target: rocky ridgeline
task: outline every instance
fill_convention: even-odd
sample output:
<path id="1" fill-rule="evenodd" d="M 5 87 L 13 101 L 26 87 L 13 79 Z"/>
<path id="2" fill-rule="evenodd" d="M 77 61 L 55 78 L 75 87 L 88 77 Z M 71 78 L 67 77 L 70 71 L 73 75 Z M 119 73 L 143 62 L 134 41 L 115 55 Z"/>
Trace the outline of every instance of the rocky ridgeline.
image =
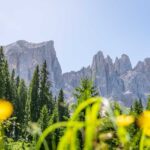
<path id="1" fill-rule="evenodd" d="M 72 93 L 74 88 L 79 85 L 80 79 L 87 76 L 91 78 L 94 82 L 101 96 L 103 96 L 110 99 L 117 100 L 126 105 L 130 106 L 133 100 L 141 98 L 143 101 L 143 103 L 146 103 L 146 98 L 150 93 L 150 58 L 146 58 L 143 62 L 140 61 L 133 69 L 130 60 L 128 56 L 124 54 L 120 58 L 116 58 L 115 62 L 113 63 L 112 59 L 108 56 L 105 58 L 102 52 L 100 51 L 93 57 L 93 61 L 91 65 L 92 66 L 84 67 L 79 71 L 75 72 L 74 71 L 62 74 L 62 70 L 58 61 L 54 47 L 54 42 L 52 41 L 44 42 L 36 44 L 27 42 L 22 40 L 23 41 L 18 41 L 9 45 L 4 47 L 4 52 L 7 58 L 9 64 L 10 70 L 15 69 L 17 75 L 18 75 L 25 80 L 28 85 L 32 77 L 33 72 L 37 64 L 41 65 L 46 59 L 48 67 L 49 74 L 49 78 L 52 84 L 52 89 L 56 94 L 60 88 L 64 89 L 66 96 L 69 101 L 73 100 L 72 97 Z"/>

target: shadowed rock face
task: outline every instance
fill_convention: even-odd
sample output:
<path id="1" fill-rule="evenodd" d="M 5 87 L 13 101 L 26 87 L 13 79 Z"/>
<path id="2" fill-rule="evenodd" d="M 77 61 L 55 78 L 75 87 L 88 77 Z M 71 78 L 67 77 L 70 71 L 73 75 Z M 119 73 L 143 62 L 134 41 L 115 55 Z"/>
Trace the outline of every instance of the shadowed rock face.
<path id="1" fill-rule="evenodd" d="M 28 85 L 32 77 L 35 68 L 37 64 L 42 65 L 46 59 L 48 67 L 49 75 L 49 79 L 52 84 L 52 89 L 56 94 L 60 88 L 63 88 L 67 98 L 69 101 L 73 100 L 72 97 L 73 89 L 78 86 L 81 78 L 88 77 L 92 79 L 97 87 L 99 94 L 107 98 L 117 100 L 126 105 L 131 105 L 132 101 L 136 99 L 141 98 L 144 104 L 146 103 L 146 98 L 150 93 L 150 58 L 146 58 L 143 62 L 139 61 L 135 68 L 132 67 L 130 60 L 128 56 L 124 54 L 120 58 L 116 58 L 114 64 L 112 60 L 109 55 L 105 58 L 102 52 L 100 50 L 93 58 L 92 65 L 87 67 L 83 67 L 80 71 L 74 72 L 74 71 L 62 74 L 61 68 L 57 58 L 56 53 L 54 47 L 54 42 L 52 41 L 44 42 L 36 44 L 27 42 L 22 40 L 23 41 L 18 41 L 14 43 L 4 47 L 4 52 L 7 58 L 9 64 L 10 70 L 15 69 L 17 75 L 24 79 Z"/>

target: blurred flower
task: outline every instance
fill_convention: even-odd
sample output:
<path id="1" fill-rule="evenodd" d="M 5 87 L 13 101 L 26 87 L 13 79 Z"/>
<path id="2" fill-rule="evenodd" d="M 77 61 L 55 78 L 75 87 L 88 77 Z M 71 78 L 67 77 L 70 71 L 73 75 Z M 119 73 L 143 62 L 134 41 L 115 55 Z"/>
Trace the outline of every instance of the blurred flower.
<path id="1" fill-rule="evenodd" d="M 140 128 L 142 128 L 145 134 L 145 135 L 150 136 L 150 111 L 144 111 L 139 117 L 137 123 Z"/>
<path id="2" fill-rule="evenodd" d="M 112 138 L 113 138 L 113 133 L 111 132 L 107 133 L 103 133 L 99 135 L 99 139 L 102 140 L 108 140 Z"/>
<path id="3" fill-rule="evenodd" d="M 3 99 L 0 99 L 0 122 L 2 122 L 7 119 L 12 115 L 13 111 L 13 106 L 10 102 Z"/>
<path id="4" fill-rule="evenodd" d="M 116 124 L 121 127 L 129 126 L 129 125 L 133 123 L 135 119 L 134 118 L 133 116 L 127 115 L 119 115 L 116 119 Z"/>
<path id="5" fill-rule="evenodd" d="M 42 131 L 41 130 L 39 124 L 38 124 L 34 122 L 28 122 L 28 126 L 29 125 L 27 129 L 27 131 L 33 135 L 40 135 Z"/>
<path id="6" fill-rule="evenodd" d="M 150 137 L 150 128 L 146 128 L 144 131 L 144 134 Z"/>
<path id="7" fill-rule="evenodd" d="M 101 109 L 101 112 L 100 113 L 102 117 L 105 117 L 108 112 L 109 114 L 111 110 L 109 100 L 105 98 L 103 98 Z"/>
<path id="8" fill-rule="evenodd" d="M 108 99 L 104 98 L 103 97 L 103 101 L 102 104 L 105 105 L 103 106 L 107 108 L 110 107 L 110 104 Z"/>

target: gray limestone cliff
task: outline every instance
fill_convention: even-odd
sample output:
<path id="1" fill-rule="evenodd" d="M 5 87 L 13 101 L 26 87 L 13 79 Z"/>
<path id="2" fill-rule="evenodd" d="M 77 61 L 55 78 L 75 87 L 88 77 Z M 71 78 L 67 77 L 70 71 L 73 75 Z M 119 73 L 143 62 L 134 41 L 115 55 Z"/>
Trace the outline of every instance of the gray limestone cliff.
<path id="1" fill-rule="evenodd" d="M 54 91 L 58 89 L 62 83 L 62 71 L 60 65 L 56 56 L 56 53 L 54 47 L 54 43 L 53 41 L 49 41 L 36 44 L 34 43 L 30 43 L 26 41 L 21 40 L 4 47 L 4 53 L 8 61 L 9 67 L 11 72 L 13 68 L 14 69 L 16 73 L 16 75 L 18 75 L 25 80 L 28 85 L 32 77 L 34 70 L 37 65 L 41 66 L 45 60 L 46 60 L 49 73 L 49 80 L 51 81 Z"/>

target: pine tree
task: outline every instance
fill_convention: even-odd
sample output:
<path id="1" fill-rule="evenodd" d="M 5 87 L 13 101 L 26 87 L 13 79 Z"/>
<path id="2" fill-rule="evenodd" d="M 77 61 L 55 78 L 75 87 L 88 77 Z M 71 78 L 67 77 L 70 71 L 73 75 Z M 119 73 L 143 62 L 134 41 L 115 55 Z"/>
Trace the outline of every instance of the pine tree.
<path id="1" fill-rule="evenodd" d="M 78 100 L 77 101 L 78 105 L 82 102 L 88 99 L 89 98 L 94 97 L 99 95 L 98 92 L 93 84 L 93 82 L 89 79 L 87 77 L 83 79 L 81 79 L 80 86 L 75 89 L 74 97 Z"/>
<path id="2" fill-rule="evenodd" d="M 66 121 L 67 119 L 68 117 L 69 119 L 69 113 L 68 106 L 65 102 L 64 97 L 64 93 L 62 89 L 61 89 L 59 93 L 58 100 L 58 117 L 59 121 Z"/>
<path id="3" fill-rule="evenodd" d="M 63 118 L 65 114 L 64 100 L 64 94 L 62 88 L 59 93 L 58 100 L 58 115 L 59 121 L 64 121 L 64 118 Z"/>
<path id="4" fill-rule="evenodd" d="M 10 125 L 10 131 L 8 135 L 12 135 L 10 136 L 13 137 L 15 140 L 18 136 L 18 131 L 19 133 L 18 129 L 17 125 L 18 127 L 17 123 L 18 124 L 17 122 L 19 120 L 15 117 L 17 117 L 18 113 L 18 107 L 17 109 L 18 101 L 18 95 L 17 91 L 18 91 L 16 83 L 15 72 L 15 71 L 13 68 L 10 79 L 11 93 L 11 100 L 14 106 L 14 110 L 13 117 L 14 117 L 17 119 L 13 120 L 11 127 Z M 19 83 L 18 84 L 19 86 Z"/>
<path id="5" fill-rule="evenodd" d="M 21 135 L 22 133 L 23 131 L 24 133 L 25 116 L 25 109 L 27 98 L 27 88 L 25 84 L 24 80 L 20 80 L 20 81 L 17 93 L 18 93 L 18 97 L 16 105 L 16 113 L 17 121 L 20 125 L 20 129 L 17 129 L 16 132 L 17 136 L 16 134 L 17 137 Z"/>
<path id="6" fill-rule="evenodd" d="M 146 109 L 149 110 L 150 110 L 150 95 L 148 98 Z"/>
<path id="7" fill-rule="evenodd" d="M 136 135 L 136 141 L 138 142 L 134 143 L 135 150 L 136 149 L 138 149 L 138 143 L 140 142 L 141 134 L 139 131 L 139 128 L 136 122 L 133 123 L 133 124 L 129 126 L 128 131 L 130 133 L 131 139 L 134 139 Z M 128 114 L 133 115 L 136 117 L 137 117 L 143 112 L 143 108 L 142 101 L 141 99 L 137 100 L 133 103 L 133 104 L 130 109 L 130 113 Z"/>
<path id="8" fill-rule="evenodd" d="M 27 98 L 27 88 L 24 81 L 25 80 L 21 80 L 19 84 L 18 91 L 18 102 L 17 103 L 18 107 L 17 107 L 19 120 L 22 120 L 24 115 L 25 110 L 25 106 Z"/>
<path id="9" fill-rule="evenodd" d="M 47 106 L 45 105 L 44 104 L 40 112 L 40 116 L 38 122 L 39 126 L 40 124 L 41 131 L 43 131 L 48 127 L 50 119 L 50 115 L 49 115 Z M 51 136 L 53 135 L 48 135 L 45 140 L 46 140 L 48 145 L 50 146 L 51 144 Z M 42 144 L 41 150 L 44 150 L 44 146 Z"/>
<path id="10" fill-rule="evenodd" d="M 13 68 L 10 79 L 11 87 L 11 95 L 12 93 L 11 97 L 12 95 L 12 100 L 14 104 L 14 106 L 17 98 L 17 88 L 15 78 L 15 71 Z"/>
<path id="11" fill-rule="evenodd" d="M 86 77 L 87 78 L 81 79 L 80 86 L 75 89 L 74 97 L 77 99 L 77 103 L 76 107 L 77 106 L 81 103 L 92 97 L 98 96 L 98 93 L 95 87 L 94 86 L 92 81 Z M 84 128 L 83 130 L 78 132 L 78 137 L 81 149 L 83 148 L 84 142 L 84 135 L 85 133 Z M 80 111 L 79 119 L 82 121 L 86 120 L 85 119 L 85 111 L 84 109 L 81 113 Z"/>
<path id="12" fill-rule="evenodd" d="M 65 106 L 64 119 L 65 121 L 69 120 L 70 116 L 69 105 L 66 103 L 64 104 Z"/>
<path id="13" fill-rule="evenodd" d="M 19 87 L 20 79 L 20 77 L 18 75 L 16 78 L 16 83 L 17 89 Z"/>
<path id="14" fill-rule="evenodd" d="M 29 96 L 31 104 L 30 108 L 31 110 L 31 121 L 36 122 L 38 119 L 40 110 L 39 107 L 40 106 L 39 101 L 39 66 L 37 66 L 33 75 L 33 78 L 31 82 L 29 92 Z"/>
<path id="15" fill-rule="evenodd" d="M 5 96 L 5 85 L 4 81 L 5 77 L 4 70 L 5 63 L 5 59 L 3 51 L 3 47 L 0 47 L 0 98 L 5 98 L 4 94 Z"/>
<path id="16" fill-rule="evenodd" d="M 46 61 L 45 61 L 42 67 L 40 74 L 40 105 L 41 109 L 44 105 L 47 105 L 49 114 L 52 113 L 53 105 L 53 99 L 52 92 L 50 92 L 50 85 L 51 87 L 50 82 L 48 79 L 48 76 L 47 65 Z"/>
<path id="17" fill-rule="evenodd" d="M 7 99 L 12 101 L 12 88 L 14 87 L 11 87 L 11 83 L 10 76 L 9 72 L 8 65 L 7 61 L 5 59 L 4 66 L 4 76 L 5 76 L 3 80 L 5 81 L 3 81 L 5 85 L 3 86 L 5 87 L 4 90 L 4 97 Z"/>
<path id="18" fill-rule="evenodd" d="M 116 101 L 112 103 L 112 109 L 114 113 L 115 116 L 121 115 L 122 114 L 121 105 L 117 102 Z"/>
<path id="19" fill-rule="evenodd" d="M 139 99 L 139 114 L 143 112 L 144 107 L 143 106 L 142 99 Z"/>
<path id="20" fill-rule="evenodd" d="M 131 113 L 137 116 L 140 115 L 143 111 L 143 107 L 142 100 L 140 99 L 138 100 L 136 100 L 133 105 L 132 109 L 133 113 Z"/>
<path id="21" fill-rule="evenodd" d="M 6 61 L 5 68 L 5 98 L 9 100 L 13 103 L 14 108 L 14 112 L 13 115 L 14 119 L 12 121 L 10 126 L 9 127 L 8 131 L 6 131 L 6 133 L 8 137 L 13 137 L 15 140 L 16 136 L 16 124 L 17 126 L 16 117 L 15 119 L 17 112 L 16 113 L 17 98 L 18 98 L 17 95 L 17 89 L 15 81 L 15 71 L 13 70 L 11 74 L 11 77 L 10 77 L 8 69 L 8 65 Z"/>
<path id="22" fill-rule="evenodd" d="M 38 122 L 40 126 L 42 131 L 47 128 L 45 127 L 48 127 L 50 118 L 48 111 L 48 109 L 46 105 L 44 105 L 41 110 L 40 112 L 40 116 Z"/>
<path id="23" fill-rule="evenodd" d="M 50 142 L 49 141 L 49 145 L 50 149 L 54 149 L 55 150 L 56 148 L 56 144 L 57 146 L 61 135 L 60 134 L 62 133 L 62 129 L 57 129 L 52 133 L 51 134 L 48 138 Z M 51 116 L 50 117 L 49 125 L 51 125 L 58 122 L 59 120 L 58 109 L 58 105 L 57 101 L 55 101 L 54 106 L 54 108 Z"/>
<path id="24" fill-rule="evenodd" d="M 23 129 L 22 134 L 23 132 L 23 136 L 27 141 L 33 138 L 30 138 L 33 136 L 27 131 L 29 123 L 31 122 L 31 110 L 30 106 L 31 108 L 31 103 L 30 94 L 28 93 L 30 93 L 28 89 L 26 104 L 25 102 L 25 106 L 24 119 L 23 128 L 22 126 Z"/>
<path id="25" fill-rule="evenodd" d="M 6 60 L 3 52 L 3 48 L 1 46 L 0 48 L 0 98 L 4 98 L 12 101 L 12 90 L 11 81 L 8 65 L 7 60 Z"/>

